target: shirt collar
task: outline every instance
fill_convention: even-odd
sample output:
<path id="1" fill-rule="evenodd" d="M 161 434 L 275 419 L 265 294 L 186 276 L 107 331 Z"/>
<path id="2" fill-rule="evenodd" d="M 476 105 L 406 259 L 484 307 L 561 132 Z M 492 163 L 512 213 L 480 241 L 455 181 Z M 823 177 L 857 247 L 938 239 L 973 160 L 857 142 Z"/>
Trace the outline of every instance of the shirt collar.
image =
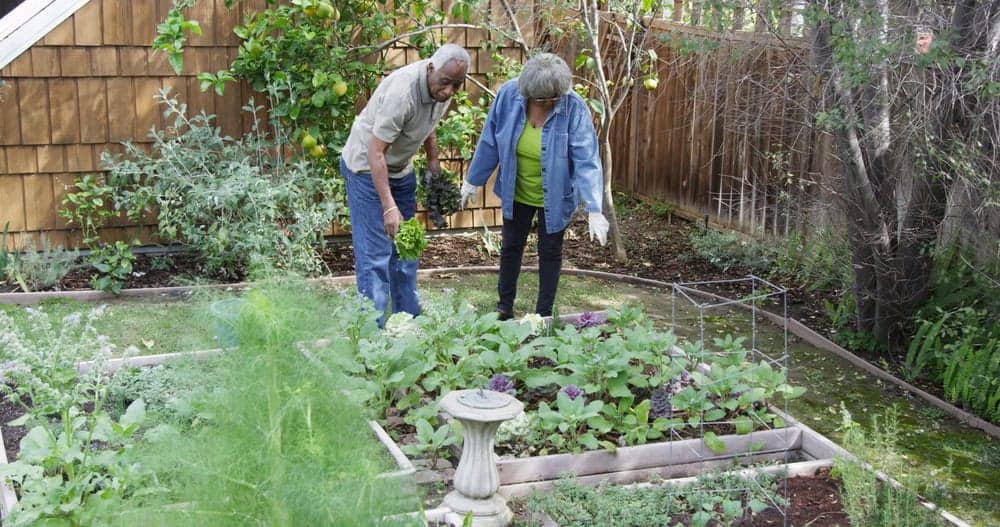
<path id="1" fill-rule="evenodd" d="M 418 91 L 420 98 L 422 104 L 433 104 L 438 102 L 432 98 L 429 91 L 427 70 L 427 66 L 430 62 L 429 59 L 420 62 L 417 81 L 418 85 Z"/>

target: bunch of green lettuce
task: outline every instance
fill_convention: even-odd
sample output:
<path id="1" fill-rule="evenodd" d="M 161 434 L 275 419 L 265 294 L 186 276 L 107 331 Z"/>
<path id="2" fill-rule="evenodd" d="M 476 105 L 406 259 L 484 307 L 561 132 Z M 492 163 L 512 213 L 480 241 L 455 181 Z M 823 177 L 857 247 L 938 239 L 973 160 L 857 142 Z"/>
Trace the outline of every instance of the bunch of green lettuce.
<path id="1" fill-rule="evenodd" d="M 422 224 L 415 216 L 407 220 L 402 222 L 394 240 L 395 246 L 401 260 L 416 260 L 427 246 L 428 242 L 425 235 L 425 230 Z"/>

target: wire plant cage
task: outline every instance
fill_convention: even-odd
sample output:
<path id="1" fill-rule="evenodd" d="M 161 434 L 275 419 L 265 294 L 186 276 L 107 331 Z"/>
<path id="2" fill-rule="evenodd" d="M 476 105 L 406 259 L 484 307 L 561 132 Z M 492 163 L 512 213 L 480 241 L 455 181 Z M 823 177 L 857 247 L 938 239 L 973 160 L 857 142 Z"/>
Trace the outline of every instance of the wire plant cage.
<path id="1" fill-rule="evenodd" d="M 741 279 L 672 283 L 670 321 L 675 333 L 693 343 L 685 349 L 675 348 L 672 353 L 688 356 L 681 377 L 696 378 L 705 383 L 698 387 L 706 393 L 739 393 L 736 388 L 749 377 L 750 384 L 755 385 L 755 376 L 780 372 L 787 383 L 789 352 L 788 325 L 788 298 L 786 289 L 760 277 L 751 275 Z M 784 397 L 777 407 L 772 400 L 755 403 L 757 412 L 749 412 L 749 419 L 729 420 L 719 417 L 716 408 L 706 408 L 697 413 L 695 437 L 702 439 L 694 445 L 676 447 L 688 450 L 675 454 L 695 460 L 697 473 L 704 475 L 731 469 L 736 462 L 760 467 L 761 461 L 782 465 L 795 461 L 789 448 L 768 450 L 754 436 L 778 434 L 788 445 L 792 432 L 779 416 L 768 411 L 776 407 L 788 415 L 788 402 Z M 776 489 L 765 490 L 756 477 L 724 478 L 724 488 L 712 487 L 698 490 L 734 495 L 742 494 L 748 504 L 753 497 L 764 497 L 765 504 L 780 512 L 783 525 L 788 526 L 787 506 L 789 498 L 787 479 Z M 733 433 L 746 437 L 743 450 L 720 455 L 708 446 L 717 433 Z M 727 356 L 732 359 L 724 362 L 738 367 L 709 370 L 702 358 Z M 683 427 L 670 426 L 670 445 L 678 444 L 683 429 L 691 437 L 690 417 Z"/>

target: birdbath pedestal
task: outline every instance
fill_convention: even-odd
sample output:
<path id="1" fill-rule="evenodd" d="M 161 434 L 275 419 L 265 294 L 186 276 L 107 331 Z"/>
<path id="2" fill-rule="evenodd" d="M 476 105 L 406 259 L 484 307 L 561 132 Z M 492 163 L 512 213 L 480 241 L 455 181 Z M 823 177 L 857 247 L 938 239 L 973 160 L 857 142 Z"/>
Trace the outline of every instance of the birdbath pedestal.
<path id="1" fill-rule="evenodd" d="M 454 390 L 445 395 L 440 404 L 440 409 L 462 422 L 464 433 L 462 454 L 453 479 L 454 490 L 445 497 L 442 504 L 462 517 L 471 512 L 473 527 L 505 527 L 510 524 L 513 514 L 503 497 L 496 494 L 500 486 L 499 475 L 494 459 L 494 445 L 495 433 L 502 422 L 516 417 L 523 409 L 523 403 L 506 394 L 489 390 Z"/>

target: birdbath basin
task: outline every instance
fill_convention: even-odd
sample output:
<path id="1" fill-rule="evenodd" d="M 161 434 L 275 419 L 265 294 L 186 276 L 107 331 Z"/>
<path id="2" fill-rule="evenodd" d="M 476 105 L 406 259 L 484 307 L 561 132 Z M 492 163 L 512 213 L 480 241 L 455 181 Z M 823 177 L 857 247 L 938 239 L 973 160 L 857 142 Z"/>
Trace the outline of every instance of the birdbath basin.
<path id="1" fill-rule="evenodd" d="M 454 390 L 444 396 L 439 408 L 461 422 L 464 429 L 463 451 L 453 479 L 454 490 L 445 497 L 442 504 L 463 517 L 471 512 L 473 527 L 505 527 L 510 524 L 513 515 L 504 498 L 496 494 L 500 485 L 500 479 L 494 458 L 494 447 L 495 433 L 502 422 L 513 418 L 522 412 L 524 404 L 508 394 L 488 390 Z"/>

